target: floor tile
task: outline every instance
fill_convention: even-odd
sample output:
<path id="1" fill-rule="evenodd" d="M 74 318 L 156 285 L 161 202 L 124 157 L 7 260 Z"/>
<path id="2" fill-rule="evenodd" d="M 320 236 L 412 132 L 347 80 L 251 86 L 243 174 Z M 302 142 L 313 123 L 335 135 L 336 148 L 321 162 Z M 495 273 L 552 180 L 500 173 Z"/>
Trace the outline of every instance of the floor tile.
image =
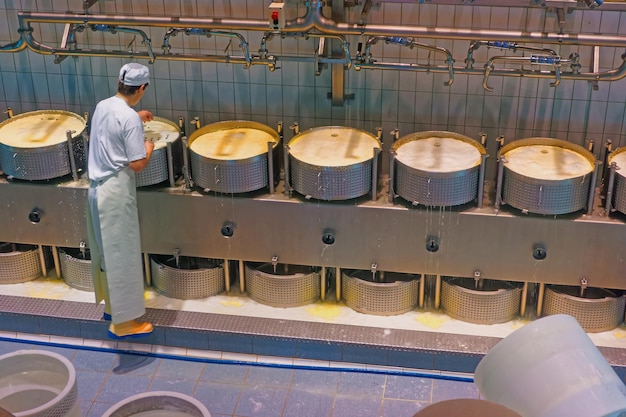
<path id="1" fill-rule="evenodd" d="M 174 379 L 181 379 L 198 380 L 204 368 L 204 364 L 200 362 L 179 360 L 162 359 L 160 365 L 157 370 L 155 375 L 162 378 L 168 377 Z"/>
<path id="2" fill-rule="evenodd" d="M 294 374 L 294 370 L 289 368 L 256 366 L 251 366 L 248 373 L 245 383 L 245 385 L 253 387 L 257 386 L 264 387 L 272 387 L 277 388 L 282 387 L 286 388 L 290 386 Z"/>
<path id="3" fill-rule="evenodd" d="M 335 399 L 332 413 L 332 417 L 352 417 L 356 416 L 363 417 L 379 417 L 381 410 L 381 403 L 379 398 L 365 398 L 361 397 L 357 398 L 348 396 L 337 396 Z"/>
<path id="4" fill-rule="evenodd" d="M 394 399 L 406 399 L 408 400 L 431 401 L 432 385 L 432 379 L 418 378 L 408 376 L 394 375 L 388 375 L 384 397 Z"/>
<path id="5" fill-rule="evenodd" d="M 200 381 L 205 381 L 213 383 L 223 383 L 228 384 L 241 385 L 244 383 L 248 370 L 248 366 L 240 366 L 232 364 L 226 364 L 206 363 L 200 377 Z"/>
<path id="6" fill-rule="evenodd" d="M 161 363 L 160 359 L 150 356 L 130 354 L 118 354 L 117 361 L 113 367 L 112 372 L 119 375 L 126 374 L 136 376 L 148 376 L 152 375 Z"/>
<path id="7" fill-rule="evenodd" d="M 288 389 L 273 389 L 266 387 L 244 387 L 239 398 L 235 411 L 236 416 L 249 417 L 270 417 L 281 416 L 285 405 L 288 393 Z"/>
<path id="8" fill-rule="evenodd" d="M 146 391 L 150 382 L 150 378 L 146 376 L 122 375 L 110 374 L 106 380 L 100 392 L 96 398 L 97 401 L 115 403 L 120 401 L 130 396 Z"/>
<path id="9" fill-rule="evenodd" d="M 388 399 L 384 399 L 382 403 L 382 408 L 381 417 L 411 417 L 420 410 L 424 408 L 430 404 L 430 402 L 413 401 L 407 400 Z M 452 417 L 457 417 L 455 416 L 449 416 Z"/>
<path id="10" fill-rule="evenodd" d="M 210 413 L 220 413 L 229 415 L 233 414 L 242 389 L 241 385 L 232 385 L 215 383 L 199 382 L 197 385 L 193 396 L 206 406 Z"/>
<path id="11" fill-rule="evenodd" d="M 299 390 L 291 390 L 288 395 L 284 411 L 283 416 L 288 417 L 331 417 L 332 407 L 334 399 L 334 395 L 326 393 L 315 392 L 312 390 L 311 392 Z"/>
<path id="12" fill-rule="evenodd" d="M 300 390 L 319 393 L 327 393 L 331 395 L 335 394 L 339 380 L 339 372 L 334 372 L 315 370 L 298 370 L 295 371 L 292 383 L 292 390 Z"/>
<path id="13" fill-rule="evenodd" d="M 341 372 L 339 382 L 337 389 L 337 394 L 342 395 L 348 395 L 356 397 L 366 397 L 378 399 L 382 398 L 386 382 L 386 375 L 378 374 L 370 374 L 347 372 Z"/>
<path id="14" fill-rule="evenodd" d="M 103 386 L 109 374 L 102 372 L 84 370 L 80 370 L 76 369 L 78 398 L 82 401 L 86 400 L 89 401 L 94 401 L 98 395 Z"/>
<path id="15" fill-rule="evenodd" d="M 74 367 L 78 370 L 90 370 L 104 372 L 109 372 L 116 363 L 118 359 L 116 354 L 109 352 L 103 352 L 88 350 L 78 350 L 72 360 Z"/>
<path id="16" fill-rule="evenodd" d="M 115 405 L 115 403 L 94 402 L 90 408 L 89 409 L 88 414 L 84 417 L 102 417 L 105 412 Z"/>
<path id="17" fill-rule="evenodd" d="M 478 399 L 479 395 L 478 388 L 473 383 L 469 383 L 457 381 L 437 379 L 433 381 L 433 386 L 432 403 L 438 402 L 451 399 L 468 398 Z"/>
<path id="18" fill-rule="evenodd" d="M 165 391 L 176 392 L 191 396 L 192 397 L 198 381 L 186 379 L 174 379 L 166 378 L 154 377 L 150 383 L 149 387 L 149 391 Z"/>

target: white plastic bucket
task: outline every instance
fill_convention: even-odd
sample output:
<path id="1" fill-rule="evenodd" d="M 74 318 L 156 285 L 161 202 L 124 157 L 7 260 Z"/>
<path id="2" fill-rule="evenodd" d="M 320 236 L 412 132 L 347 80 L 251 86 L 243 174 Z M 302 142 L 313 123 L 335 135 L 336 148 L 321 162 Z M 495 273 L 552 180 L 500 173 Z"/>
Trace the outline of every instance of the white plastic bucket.
<path id="1" fill-rule="evenodd" d="M 177 392 L 159 391 L 152 391 L 131 396 L 114 405 L 106 411 L 102 417 L 210 417 L 210 413 L 202 403 L 192 397 Z"/>
<path id="2" fill-rule="evenodd" d="M 0 406 L 17 417 L 69 417 L 80 416 L 77 398 L 76 373 L 75 369 L 69 360 L 57 353 L 40 350 L 20 350 L 0 356 Z"/>
<path id="3" fill-rule="evenodd" d="M 481 394 L 487 400 L 501 404 L 526 417 L 626 417 L 626 387 L 575 319 L 570 316 L 561 314 L 541 318 L 517 330 L 495 345 L 479 363 L 474 378 Z"/>

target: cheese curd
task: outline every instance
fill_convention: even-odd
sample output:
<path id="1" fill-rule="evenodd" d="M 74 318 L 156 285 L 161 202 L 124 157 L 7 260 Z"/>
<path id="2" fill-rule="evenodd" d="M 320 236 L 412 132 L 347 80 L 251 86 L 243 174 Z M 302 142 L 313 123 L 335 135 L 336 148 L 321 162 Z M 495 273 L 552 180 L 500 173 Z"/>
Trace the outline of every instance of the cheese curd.
<path id="1" fill-rule="evenodd" d="M 591 173 L 595 167 L 584 156 L 572 150 L 556 146 L 544 145 L 530 145 L 528 146 L 522 146 L 512 149 L 504 154 L 506 161 L 505 166 L 512 171 L 530 178 L 549 180 L 561 180 L 579 177 Z"/>
<path id="2" fill-rule="evenodd" d="M 154 149 L 156 150 L 167 146 L 167 142 L 174 142 L 179 138 L 180 132 L 177 126 L 171 124 L 171 123 L 161 120 L 155 118 L 151 121 L 144 123 L 144 135 L 145 139 L 154 143 Z"/>
<path id="3" fill-rule="evenodd" d="M 448 137 L 431 137 L 422 139 L 409 141 L 399 146 L 396 151 L 396 160 L 407 166 L 429 172 L 454 172 L 466 170 L 474 167 L 480 165 L 481 159 L 481 154 L 479 150 L 471 144 L 464 141 Z"/>
<path id="4" fill-rule="evenodd" d="M 206 133 L 199 136 L 191 142 L 190 149 L 197 154 L 204 157 L 221 160 L 242 160 L 260 155 L 268 151 L 268 142 L 277 142 L 276 138 L 269 133 L 262 130 L 251 128 L 244 127 L 240 128 L 230 128 Z"/>
<path id="5" fill-rule="evenodd" d="M 50 112 L 51 113 L 39 112 L 30 115 L 24 114 L 8 120 L 4 125 L 0 127 L 0 143 L 9 146 L 19 148 L 35 148 L 56 145 L 61 143 L 67 141 L 67 136 L 66 131 L 71 130 L 73 137 L 77 136 L 85 129 L 85 121 L 73 114 Z"/>
<path id="6" fill-rule="evenodd" d="M 354 129 L 329 127 L 315 129 L 303 133 L 295 137 L 289 144 L 291 156 L 303 162 L 317 166 L 332 167 L 347 166 L 373 159 L 374 155 L 374 148 L 381 148 L 378 140 L 368 133 Z"/>

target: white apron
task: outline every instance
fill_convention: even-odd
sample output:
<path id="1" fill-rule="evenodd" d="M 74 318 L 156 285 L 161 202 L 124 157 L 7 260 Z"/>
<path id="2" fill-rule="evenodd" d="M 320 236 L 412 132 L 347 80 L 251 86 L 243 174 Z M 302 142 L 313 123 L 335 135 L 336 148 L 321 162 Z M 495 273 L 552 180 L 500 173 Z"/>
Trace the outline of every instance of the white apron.
<path id="1" fill-rule="evenodd" d="M 97 304 L 104 300 L 111 310 L 112 322 L 116 324 L 135 319 L 145 314 L 142 256 L 136 196 L 135 173 L 127 167 L 101 182 L 91 181 L 88 196 L 88 234 L 95 293 Z"/>

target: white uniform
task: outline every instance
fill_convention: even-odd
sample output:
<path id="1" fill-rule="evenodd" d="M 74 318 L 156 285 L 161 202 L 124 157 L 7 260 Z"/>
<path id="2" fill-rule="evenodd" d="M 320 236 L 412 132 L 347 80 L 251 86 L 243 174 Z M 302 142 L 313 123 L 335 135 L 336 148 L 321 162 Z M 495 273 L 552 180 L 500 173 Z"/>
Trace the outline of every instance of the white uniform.
<path id="1" fill-rule="evenodd" d="M 143 124 L 139 115 L 122 98 L 115 96 L 99 102 L 92 117 L 91 124 L 88 169 L 90 184 L 88 195 L 88 228 L 96 302 L 104 301 L 110 306 L 113 323 L 120 323 L 135 319 L 145 314 L 142 259 L 136 196 L 135 173 L 129 166 L 130 162 L 146 158 Z"/>

